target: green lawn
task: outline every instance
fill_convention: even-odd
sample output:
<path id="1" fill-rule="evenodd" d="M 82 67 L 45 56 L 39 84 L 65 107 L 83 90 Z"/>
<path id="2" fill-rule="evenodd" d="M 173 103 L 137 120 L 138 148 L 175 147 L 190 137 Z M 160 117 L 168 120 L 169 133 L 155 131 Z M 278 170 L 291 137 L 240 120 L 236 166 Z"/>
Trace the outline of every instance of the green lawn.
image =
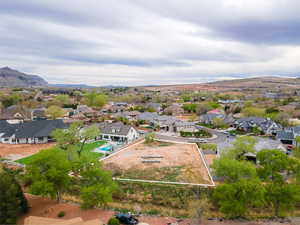
<path id="1" fill-rule="evenodd" d="M 85 155 L 92 158 L 98 158 L 102 156 L 104 154 L 100 153 L 92 152 L 96 147 L 103 146 L 101 145 L 108 143 L 105 141 L 96 141 L 98 142 L 90 143 L 85 145 L 83 150 L 82 155 Z M 15 161 L 22 164 L 28 164 L 35 158 L 38 153 L 18 160 Z"/>

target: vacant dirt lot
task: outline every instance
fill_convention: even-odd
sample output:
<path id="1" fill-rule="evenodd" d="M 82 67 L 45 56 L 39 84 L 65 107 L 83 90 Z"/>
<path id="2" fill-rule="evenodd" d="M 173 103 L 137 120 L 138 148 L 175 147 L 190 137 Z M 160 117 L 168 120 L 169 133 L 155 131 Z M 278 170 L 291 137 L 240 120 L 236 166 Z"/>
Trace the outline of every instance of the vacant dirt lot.
<path id="1" fill-rule="evenodd" d="M 0 144 L 0 157 L 8 159 L 15 160 L 34 154 L 44 149 L 50 148 L 51 147 L 55 145 L 54 143 L 49 143 L 51 144 Z"/>
<path id="2" fill-rule="evenodd" d="M 30 211 L 19 219 L 18 224 L 24 224 L 24 219 L 29 216 L 39 216 L 53 218 L 57 218 L 57 214 L 61 211 L 65 211 L 65 215 L 64 219 L 71 219 L 77 217 L 81 217 L 85 221 L 87 220 L 98 219 L 107 224 L 108 219 L 116 213 L 113 211 L 99 209 L 83 210 L 80 209 L 79 205 L 73 204 L 65 204 L 67 203 L 58 204 L 54 201 L 49 199 L 30 195 L 26 195 L 29 202 L 30 207 Z M 173 223 L 177 221 L 179 225 L 190 225 L 195 224 L 190 219 L 186 219 L 178 221 L 176 218 L 169 217 L 147 216 L 142 216 L 138 218 L 140 222 L 144 222 L 153 225 L 166 225 L 169 223 Z M 205 221 L 200 225 L 292 225 L 289 223 L 284 223 L 268 221 L 269 222 L 258 221 L 247 221 L 243 222 L 237 221 L 224 221 L 214 220 L 212 221 Z"/>
<path id="3" fill-rule="evenodd" d="M 137 179 L 156 180 L 173 181 L 193 183 L 211 184 L 211 182 L 207 171 L 198 151 L 196 145 L 190 144 L 174 144 L 162 142 L 157 142 L 149 145 L 142 143 L 131 146 L 115 155 L 103 161 L 105 167 L 114 171 L 118 170 L 122 175 L 119 176 L 125 178 Z"/>

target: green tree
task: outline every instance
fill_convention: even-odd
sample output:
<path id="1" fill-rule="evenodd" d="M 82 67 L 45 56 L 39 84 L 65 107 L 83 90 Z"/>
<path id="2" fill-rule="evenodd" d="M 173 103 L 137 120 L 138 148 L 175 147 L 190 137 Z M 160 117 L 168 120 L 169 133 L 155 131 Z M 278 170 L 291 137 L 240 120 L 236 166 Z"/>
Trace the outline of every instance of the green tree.
<path id="1" fill-rule="evenodd" d="M 87 141 L 91 140 L 95 140 L 100 134 L 100 131 L 97 125 L 93 125 L 86 128 L 84 128 L 80 133 L 79 131 L 80 142 L 79 147 L 77 151 L 79 157 L 80 157 L 85 145 Z"/>
<path id="2" fill-rule="evenodd" d="M 248 117 L 252 116 L 263 117 L 265 114 L 265 109 L 254 107 L 245 107 L 242 111 L 243 116 Z"/>
<path id="3" fill-rule="evenodd" d="M 216 109 L 220 107 L 221 105 L 216 102 L 212 101 L 211 101 L 207 103 L 212 109 Z"/>
<path id="4" fill-rule="evenodd" d="M 182 108 L 183 108 L 185 112 L 191 113 L 195 113 L 197 109 L 197 104 L 184 104 Z"/>
<path id="5" fill-rule="evenodd" d="M 154 133 L 150 133 L 146 135 L 145 138 L 145 144 L 149 144 L 154 142 L 155 138 L 155 134 Z"/>
<path id="6" fill-rule="evenodd" d="M 283 172 L 287 171 L 289 167 L 289 163 L 290 161 L 287 155 L 279 150 L 275 149 L 265 149 L 257 153 L 257 159 L 261 167 L 258 168 L 258 172 L 261 177 L 265 180 L 269 180 L 273 182 L 283 182 L 285 178 L 284 177 L 282 173 Z"/>
<path id="7" fill-rule="evenodd" d="M 205 102 L 198 104 L 196 111 L 198 115 L 204 114 L 210 110 L 213 109 L 212 106 Z"/>
<path id="8" fill-rule="evenodd" d="M 102 94 L 98 94 L 97 92 L 93 91 L 92 92 L 88 92 L 85 96 L 85 100 L 87 105 L 91 107 L 101 107 L 105 105 L 107 101 L 107 97 L 106 96 Z"/>
<path id="9" fill-rule="evenodd" d="M 219 118 L 217 117 L 213 119 L 212 123 L 215 128 L 223 128 L 228 127 L 226 123 L 225 123 L 223 118 Z"/>
<path id="10" fill-rule="evenodd" d="M 55 197 L 58 202 L 60 201 L 62 192 L 66 191 L 70 183 L 71 178 L 69 174 L 71 170 L 71 166 L 70 161 L 67 160 L 65 152 L 57 149 L 47 149 L 49 150 L 44 150 L 38 153 L 34 159 L 27 165 L 25 177 L 26 181 L 30 184 L 29 187 L 30 192 L 38 195 L 49 196 L 54 199 Z"/>
<path id="11" fill-rule="evenodd" d="M 264 202 L 264 196 L 265 190 L 259 179 L 251 179 L 247 180 L 243 179 L 234 183 L 230 183 L 222 184 L 217 186 L 213 193 L 213 198 L 219 207 L 221 212 L 225 214 L 228 218 L 236 218 L 245 216 L 248 211 L 253 207 L 258 207 L 263 206 Z"/>
<path id="12" fill-rule="evenodd" d="M 299 185 L 295 184 L 283 183 L 273 182 L 275 183 L 268 183 L 266 186 L 266 193 L 265 195 L 266 201 L 274 210 L 274 215 L 277 216 L 284 215 L 286 212 L 294 209 L 296 205 L 300 200 L 300 190 Z"/>
<path id="13" fill-rule="evenodd" d="M 81 208 L 89 208 L 105 206 L 108 202 L 112 201 L 112 196 L 113 192 L 117 189 L 117 185 L 112 179 L 111 173 L 102 169 L 99 165 L 95 164 L 96 165 L 91 167 L 85 170 L 80 174 L 81 178 L 80 182 L 82 187 L 80 191 L 80 196 L 82 201 Z"/>
<path id="14" fill-rule="evenodd" d="M 46 111 L 46 115 L 47 115 L 52 119 L 56 119 L 64 116 L 65 112 L 63 109 L 58 106 L 52 105 L 53 106 L 49 106 Z"/>
<path id="15" fill-rule="evenodd" d="M 1 101 L 3 106 L 6 108 L 12 105 L 15 105 L 20 103 L 23 99 L 19 94 L 15 93 L 14 93 L 10 95 L 5 95 L 1 97 Z"/>
<path id="16" fill-rule="evenodd" d="M 221 157 L 220 159 L 214 160 L 214 161 L 211 167 L 213 171 L 216 176 L 224 178 L 224 182 L 231 183 L 236 182 L 242 179 L 248 179 L 257 177 L 256 169 L 253 163 L 245 161 L 239 161 L 234 159 L 230 159 L 225 157 Z"/>
<path id="17" fill-rule="evenodd" d="M 79 90 L 75 91 L 74 90 L 73 95 L 75 98 L 76 103 L 78 103 L 79 102 L 82 95 L 81 91 L 77 91 Z"/>
<path id="18" fill-rule="evenodd" d="M 6 171 L 1 167 L 0 168 L 0 224 L 16 224 L 17 218 L 21 213 L 23 213 L 27 212 L 28 208 L 28 206 L 27 201 L 19 184 L 16 180 L 14 176 Z"/>
<path id="19" fill-rule="evenodd" d="M 54 101 L 56 105 L 61 106 L 70 104 L 71 101 L 69 95 L 59 95 L 55 97 Z"/>
<path id="20" fill-rule="evenodd" d="M 81 156 L 82 151 L 83 152 L 85 144 L 90 140 L 94 140 L 100 135 L 100 131 L 98 127 L 95 125 L 93 125 L 89 127 L 84 127 L 82 122 L 75 122 L 70 125 L 68 129 L 58 129 L 52 132 L 51 136 L 55 139 L 59 148 L 68 152 L 68 158 L 70 159 L 75 156 L 73 154 L 75 151 L 80 159 Z"/>
<path id="21" fill-rule="evenodd" d="M 235 141 L 233 142 L 233 146 L 225 150 L 222 154 L 224 156 L 233 159 L 241 160 L 245 159 L 245 156 L 243 156 L 247 153 L 255 153 L 255 148 L 254 148 L 257 142 L 256 138 L 255 137 L 247 136 L 240 136 L 242 137 L 237 137 Z"/>
<path id="22" fill-rule="evenodd" d="M 258 169 L 258 173 L 263 180 L 266 185 L 266 200 L 273 209 L 274 211 L 274 215 L 277 216 L 281 215 L 294 208 L 296 203 L 300 201 L 300 188 L 298 184 L 293 184 L 289 178 L 295 176 L 295 172 L 299 177 L 299 163 L 297 167 L 290 166 L 298 162 L 293 159 L 289 158 L 286 154 L 276 149 L 270 150 L 266 149 L 261 151 L 257 154 L 257 158 L 260 166 Z"/>

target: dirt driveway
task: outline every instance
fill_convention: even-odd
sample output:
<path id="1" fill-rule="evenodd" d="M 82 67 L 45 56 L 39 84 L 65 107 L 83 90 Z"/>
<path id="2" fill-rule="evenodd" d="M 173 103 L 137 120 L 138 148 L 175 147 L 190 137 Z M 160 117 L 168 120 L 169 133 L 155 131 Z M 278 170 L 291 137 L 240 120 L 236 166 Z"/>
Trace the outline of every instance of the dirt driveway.
<path id="1" fill-rule="evenodd" d="M 55 143 L 49 143 L 47 144 L 0 144 L 0 157 L 8 159 L 15 160 L 34 154 L 44 149 L 50 148 L 51 147 L 55 145 Z"/>

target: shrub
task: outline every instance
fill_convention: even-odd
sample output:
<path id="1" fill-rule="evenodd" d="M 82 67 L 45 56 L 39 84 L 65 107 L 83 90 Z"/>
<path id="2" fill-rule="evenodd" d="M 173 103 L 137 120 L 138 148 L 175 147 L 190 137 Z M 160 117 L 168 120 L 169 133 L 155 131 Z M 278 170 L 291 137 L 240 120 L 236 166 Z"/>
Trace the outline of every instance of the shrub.
<path id="1" fill-rule="evenodd" d="M 183 137 L 198 137 L 196 138 L 203 137 L 211 137 L 211 134 L 208 132 L 204 130 L 200 130 L 196 132 L 180 131 L 180 135 Z"/>
<path id="2" fill-rule="evenodd" d="M 65 216 L 65 212 L 64 211 L 60 211 L 57 215 L 57 217 L 64 217 Z"/>
<path id="3" fill-rule="evenodd" d="M 109 225 L 120 225 L 120 223 L 118 219 L 114 217 L 113 217 L 109 219 L 108 224 Z"/>
<path id="4" fill-rule="evenodd" d="M 151 134 L 147 134 L 145 137 L 145 144 L 149 144 L 153 143 L 155 138 L 155 134 L 153 133 L 149 133 Z"/>

